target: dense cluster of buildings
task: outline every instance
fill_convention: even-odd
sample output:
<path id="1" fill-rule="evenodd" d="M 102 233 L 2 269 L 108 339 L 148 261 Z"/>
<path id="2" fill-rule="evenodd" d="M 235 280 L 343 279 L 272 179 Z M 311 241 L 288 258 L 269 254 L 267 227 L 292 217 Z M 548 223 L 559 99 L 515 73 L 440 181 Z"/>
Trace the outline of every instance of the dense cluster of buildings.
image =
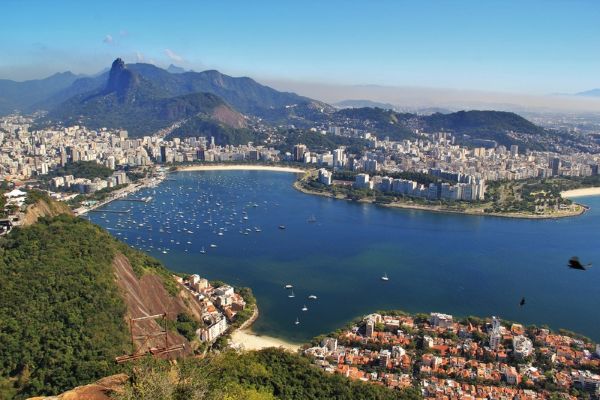
<path id="1" fill-rule="evenodd" d="M 33 118 L 18 115 L 13 115 L 0 118 L 0 179 L 15 180 L 26 180 L 47 174 L 54 169 L 77 161 L 94 161 L 114 170 L 120 170 L 126 167 L 141 167 L 159 163 L 177 163 L 201 161 L 214 162 L 275 162 L 292 159 L 291 153 L 281 154 L 279 150 L 264 146 L 255 146 L 251 143 L 238 146 L 221 146 L 215 145 L 214 137 L 192 137 L 181 139 L 165 140 L 159 135 L 129 138 L 127 131 L 106 129 L 91 130 L 83 126 L 48 128 L 38 130 L 32 129 Z M 87 185 L 87 189 L 99 189 L 105 184 L 98 182 L 78 182 L 77 184 Z M 68 186 L 72 182 L 56 180 L 55 187 Z M 106 183 L 106 187 L 120 184 L 109 178 Z"/>
<path id="2" fill-rule="evenodd" d="M 395 179 L 388 176 L 371 176 L 365 173 L 361 173 L 356 175 L 353 185 L 354 188 L 359 189 L 375 190 L 386 193 L 391 193 L 404 196 L 415 197 L 430 200 L 471 201 L 483 200 L 485 195 L 486 185 L 484 180 L 479 179 L 468 176 L 465 182 L 458 182 L 454 184 L 447 182 L 443 182 L 431 183 L 427 185 L 420 184 L 415 181 L 404 179 Z M 317 181 L 323 184 L 329 186 L 334 184 L 333 177 L 333 173 L 321 167 L 318 172 Z"/>
<path id="3" fill-rule="evenodd" d="M 169 163 L 179 163 L 200 161 L 213 162 L 278 162 L 285 158 L 279 151 L 271 147 L 261 146 L 254 146 L 252 142 L 245 145 L 234 146 L 230 145 L 221 146 L 215 144 L 214 137 L 207 138 L 203 136 L 197 137 L 190 137 L 183 139 L 175 138 L 169 141 L 163 141 L 157 146 L 150 149 L 151 154 L 158 162 Z"/>
<path id="4" fill-rule="evenodd" d="M 560 154 L 550 152 L 525 150 L 514 144 L 508 148 L 497 144 L 471 148 L 455 144 L 455 138 L 450 134 L 442 132 L 433 134 L 419 133 L 422 138 L 402 141 L 379 140 L 373 135 L 364 133 L 360 136 L 367 141 L 368 145 L 361 154 L 350 156 L 342 148 L 320 154 L 312 153 L 305 145 L 298 145 L 302 151 L 294 151 L 294 160 L 336 169 L 343 169 L 374 174 L 379 171 L 394 172 L 412 171 L 426 173 L 432 170 L 443 170 L 449 174 L 467 176 L 480 181 L 513 180 L 542 177 L 561 176 L 590 176 L 597 175 L 600 162 L 600 156 L 594 153 L 576 152 Z M 357 136 L 354 130 L 344 134 L 342 130 L 333 130 L 341 135 Z"/>
<path id="5" fill-rule="evenodd" d="M 105 179 L 97 178 L 93 179 L 81 178 L 76 178 L 72 175 L 61 176 L 52 178 L 50 182 L 51 188 L 59 191 L 64 190 L 75 191 L 81 193 L 92 193 L 107 188 L 113 188 L 117 186 L 124 185 L 129 182 L 127 175 L 124 171 L 115 171 L 112 175 Z"/>
<path id="6" fill-rule="evenodd" d="M 404 388 L 417 385 L 426 398 L 447 399 L 513 398 L 546 399 L 553 392 L 560 392 L 563 398 L 576 398 L 577 394 L 585 393 L 600 397 L 600 375 L 593 372 L 600 368 L 600 346 L 570 336 L 553 333 L 546 329 L 536 328 L 526 329 L 518 324 L 503 324 L 499 318 L 483 321 L 466 320 L 458 323 L 450 314 L 431 313 L 428 319 L 421 316 L 372 314 L 365 316 L 361 323 L 332 337 L 327 337 L 317 346 L 306 349 L 305 353 L 317 365 L 327 372 L 341 374 L 350 378 L 384 385 L 393 388 Z"/>
<path id="7" fill-rule="evenodd" d="M 147 137 L 138 139 L 129 139 L 127 131 L 102 129 L 96 130 L 91 130 L 81 126 L 35 130 L 31 129 L 32 118 L 16 115 L 0 118 L 0 179 L 17 180 L 26 180 L 36 176 L 45 175 L 50 171 L 71 162 L 86 161 L 94 161 L 114 170 L 124 166 L 143 166 L 152 164 L 151 156 L 148 152 L 149 144 L 159 139 Z"/>
<path id="8" fill-rule="evenodd" d="M 0 118 L 0 178 L 23 179 L 46 174 L 55 167 L 78 161 L 95 161 L 112 169 L 150 165 L 154 162 L 177 163 L 200 161 L 213 162 L 264 162 L 295 161 L 333 169 L 343 169 L 375 175 L 382 170 L 389 173 L 407 171 L 426 172 L 438 170 L 449 174 L 469 177 L 473 182 L 456 181 L 456 185 L 497 180 L 511 180 L 562 175 L 569 176 L 586 176 L 598 174 L 600 156 L 588 153 L 555 154 L 550 152 L 526 151 L 514 145 L 509 148 L 502 146 L 487 146 L 468 148 L 456 144 L 453 136 L 445 132 L 428 134 L 414 130 L 422 138 L 400 141 L 380 140 L 368 131 L 330 126 L 310 129 L 314 135 L 329 133 L 335 135 L 359 137 L 365 140 L 366 146 L 359 154 L 349 154 L 344 147 L 320 152 L 311 151 L 305 144 L 297 144 L 286 154 L 272 147 L 250 143 L 238 146 L 217 146 L 213 137 L 203 136 L 166 140 L 159 134 L 129 139 L 127 131 L 105 129 L 91 130 L 81 126 L 39 129 L 32 129 L 33 118 L 16 115 Z M 452 197 L 460 199 L 459 188 L 456 193 L 447 193 Z M 264 141 L 272 144 L 274 135 Z M 441 195 L 442 188 L 437 188 Z"/>
<path id="9" fill-rule="evenodd" d="M 207 279 L 203 278 L 196 274 L 193 274 L 186 279 L 181 281 L 193 294 L 195 299 L 200 305 L 203 312 L 202 315 L 203 326 L 196 332 L 200 340 L 204 342 L 213 342 L 227 331 L 228 327 L 228 323 L 234 320 L 237 313 L 245 308 L 246 304 L 242 296 L 234 291 L 233 287 L 225 285 L 214 288 Z"/>

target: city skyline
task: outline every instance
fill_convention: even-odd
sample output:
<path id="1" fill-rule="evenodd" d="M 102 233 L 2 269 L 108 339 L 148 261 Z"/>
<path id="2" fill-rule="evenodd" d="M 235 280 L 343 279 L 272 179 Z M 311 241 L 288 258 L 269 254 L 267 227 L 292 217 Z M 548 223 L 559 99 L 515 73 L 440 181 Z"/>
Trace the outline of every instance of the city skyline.
<path id="1" fill-rule="evenodd" d="M 321 4 L 314 2 L 293 5 L 263 2 L 259 5 L 232 1 L 227 8 L 207 3 L 181 3 L 165 12 L 166 3 L 154 1 L 144 5 L 117 3 L 112 1 L 82 6 L 72 2 L 49 3 L 9 1 L 3 5 L 7 15 L 24 15 L 26 18 L 8 18 L 0 29 L 0 47 L 4 54 L 0 67 L 0 77 L 17 80 L 41 78 L 66 70 L 83 74 L 94 74 L 106 68 L 113 59 L 120 56 L 128 62 L 148 62 L 164 67 L 171 63 L 192 70 L 216 69 L 232 75 L 246 75 L 264 81 L 286 81 L 340 85 L 372 85 L 437 88 L 537 95 L 580 92 L 600 86 L 596 76 L 600 61 L 595 40 L 600 30 L 595 22 L 600 14 L 600 6 L 593 2 L 552 2 L 552 8 L 545 2 L 512 3 L 463 1 L 458 3 L 415 2 L 378 2 L 376 7 L 363 2 L 343 3 L 336 1 Z"/>

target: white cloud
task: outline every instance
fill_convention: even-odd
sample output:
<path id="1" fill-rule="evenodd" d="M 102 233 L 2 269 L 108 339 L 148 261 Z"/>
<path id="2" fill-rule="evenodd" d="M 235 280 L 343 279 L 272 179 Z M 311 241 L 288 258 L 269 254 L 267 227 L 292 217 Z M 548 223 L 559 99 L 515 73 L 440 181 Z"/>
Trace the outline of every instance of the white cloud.
<path id="1" fill-rule="evenodd" d="M 170 49 L 165 49 L 165 51 L 164 51 L 168 58 L 176 62 L 182 62 L 184 61 L 183 57 L 177 54 Z"/>
<path id="2" fill-rule="evenodd" d="M 109 34 L 108 34 L 104 37 L 103 42 L 107 44 L 112 44 L 114 41 L 113 37 Z"/>
<path id="3" fill-rule="evenodd" d="M 135 53 L 137 62 L 143 62 L 145 59 L 144 54 L 139 51 L 136 51 Z"/>

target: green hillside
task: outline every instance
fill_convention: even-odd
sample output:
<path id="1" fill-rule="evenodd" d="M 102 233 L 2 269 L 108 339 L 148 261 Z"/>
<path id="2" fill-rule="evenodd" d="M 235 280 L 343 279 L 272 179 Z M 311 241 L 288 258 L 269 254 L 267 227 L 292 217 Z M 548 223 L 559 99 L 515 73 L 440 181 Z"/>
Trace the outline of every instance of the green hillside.
<path id="1" fill-rule="evenodd" d="M 180 360 L 175 374 L 180 380 L 173 380 L 172 365 L 164 361 L 150 360 L 135 364 L 117 365 L 113 357 L 129 351 L 129 339 L 124 321 L 126 308 L 115 280 L 113 260 L 118 253 L 126 255 L 138 277 L 150 271 L 166 279 L 171 274 L 159 262 L 111 237 L 107 232 L 85 220 L 65 215 L 50 218 L 42 218 L 32 226 L 15 230 L 0 242 L 0 399 L 21 399 L 36 395 L 52 395 L 92 382 L 111 374 L 125 371 L 131 377 L 122 399 L 327 399 L 414 399 L 414 393 L 403 393 L 326 374 L 313 367 L 306 358 L 274 349 L 241 353 L 229 351 L 219 354 L 209 354 L 207 358 Z M 165 286 L 171 293 L 177 289 Z"/>
<path id="2" fill-rule="evenodd" d="M 420 394 L 413 390 L 399 391 L 357 381 L 351 381 L 343 376 L 326 374 L 311 364 L 307 358 L 273 348 L 254 352 L 239 353 L 232 351 L 210 355 L 206 358 L 185 360 L 174 367 L 165 362 L 153 360 L 144 360 L 130 370 L 130 379 L 122 395 L 116 397 L 120 400 L 186 400 L 190 399 L 215 400 L 227 399 L 232 400 L 270 400 L 274 399 L 289 400 L 381 400 L 420 399 Z"/>
<path id="3" fill-rule="evenodd" d="M 376 107 L 364 107 L 360 108 L 351 108 L 339 110 L 335 113 L 335 117 L 359 121 L 364 121 L 370 129 L 382 136 L 387 136 L 392 140 L 401 140 L 414 137 L 413 133 L 407 126 L 408 121 L 417 117 L 416 115 L 408 113 L 399 113 L 389 109 L 384 109 Z"/>
<path id="4" fill-rule="evenodd" d="M 422 118 L 428 132 L 444 131 L 469 135 L 475 138 L 482 139 L 494 140 L 502 145 L 508 146 L 521 143 L 509 137 L 507 133 L 511 131 L 523 134 L 538 135 L 544 135 L 548 133 L 545 130 L 522 117 L 512 112 L 491 111 L 463 111 L 447 114 L 436 113 Z"/>
<path id="5" fill-rule="evenodd" d="M 143 274 L 143 268 L 150 268 L 166 276 L 166 270 L 146 256 L 118 242 L 102 229 L 84 220 L 65 215 L 52 218 L 43 218 L 30 227 L 15 230 L 0 242 L 0 398 L 21 398 L 37 394 L 53 394 L 100 378 L 116 371 L 114 357 L 129 350 L 129 339 L 124 322 L 126 308 L 116 285 L 112 262 L 117 252 L 124 253 L 131 261 L 136 271 Z"/>
<path id="6" fill-rule="evenodd" d="M 242 121 L 241 115 L 228 107 L 222 99 L 211 93 L 198 92 L 172 96 L 160 81 L 154 81 L 139 74 L 127 68 L 122 60 L 118 59 L 113 64 L 105 86 L 89 92 L 79 94 L 62 103 L 50 112 L 48 116 L 48 121 L 59 120 L 66 124 L 82 124 L 88 127 L 97 129 L 102 127 L 127 129 L 132 136 L 149 135 L 176 122 L 192 117 L 210 120 L 216 108 L 226 109 L 230 120 Z"/>
<path id="7" fill-rule="evenodd" d="M 170 133 L 166 138 L 168 140 L 175 138 L 198 137 L 203 136 L 208 138 L 212 136 L 215 138 L 215 143 L 219 145 L 235 145 L 246 144 L 249 142 L 257 142 L 262 139 L 262 136 L 253 132 L 252 130 L 244 128 L 234 128 L 218 121 L 210 119 L 194 117 L 190 119 Z"/>

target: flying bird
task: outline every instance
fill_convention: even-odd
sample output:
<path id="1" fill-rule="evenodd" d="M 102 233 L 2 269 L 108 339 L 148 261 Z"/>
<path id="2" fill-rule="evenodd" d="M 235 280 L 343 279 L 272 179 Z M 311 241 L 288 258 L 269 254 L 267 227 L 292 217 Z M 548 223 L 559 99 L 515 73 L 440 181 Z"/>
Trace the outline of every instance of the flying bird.
<path id="1" fill-rule="evenodd" d="M 581 263 L 578 257 L 574 256 L 569 259 L 568 266 L 569 268 L 579 270 L 586 270 L 586 267 L 593 265 L 590 263 L 584 265 L 582 264 Z"/>
<path id="2" fill-rule="evenodd" d="M 522 298 L 519 303 L 519 304 L 521 307 L 525 305 L 526 301 L 525 302 L 525 297 L 522 297 Z"/>

